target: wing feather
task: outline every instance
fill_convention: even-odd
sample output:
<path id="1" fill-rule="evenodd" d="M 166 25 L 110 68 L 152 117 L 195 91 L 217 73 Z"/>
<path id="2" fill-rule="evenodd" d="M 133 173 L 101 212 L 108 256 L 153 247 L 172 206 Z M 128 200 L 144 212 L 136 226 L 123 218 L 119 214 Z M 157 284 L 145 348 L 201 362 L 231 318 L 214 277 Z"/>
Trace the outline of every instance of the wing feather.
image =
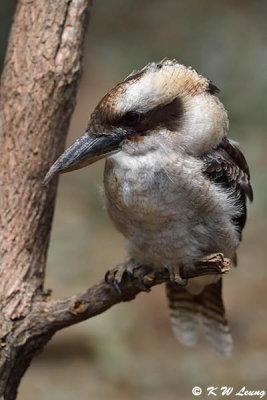
<path id="1" fill-rule="evenodd" d="M 203 174 L 216 184 L 218 184 L 227 189 L 232 189 L 232 195 L 237 204 L 239 205 L 242 211 L 241 215 L 237 216 L 233 215 L 233 222 L 238 227 L 240 234 L 245 225 L 246 219 L 246 197 L 248 197 L 250 201 L 253 201 L 253 192 L 250 180 L 250 171 L 246 160 L 238 145 L 238 143 L 225 137 L 216 148 L 202 155 L 201 158 L 203 162 Z"/>

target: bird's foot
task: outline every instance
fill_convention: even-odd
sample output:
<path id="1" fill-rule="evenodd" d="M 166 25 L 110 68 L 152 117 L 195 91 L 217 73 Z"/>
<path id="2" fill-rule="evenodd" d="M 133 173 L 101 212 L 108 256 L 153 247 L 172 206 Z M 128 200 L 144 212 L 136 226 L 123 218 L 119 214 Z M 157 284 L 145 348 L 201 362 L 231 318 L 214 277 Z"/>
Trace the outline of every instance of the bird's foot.
<path id="1" fill-rule="evenodd" d="M 143 291 L 149 292 L 150 288 L 149 287 L 145 285 L 144 280 L 139 278 L 141 277 L 136 277 L 134 273 L 136 269 L 137 269 L 141 266 L 132 259 L 131 259 L 126 262 L 122 264 L 119 265 L 113 269 L 112 270 L 108 270 L 105 275 L 105 282 L 113 286 L 117 293 L 119 294 L 121 293 L 120 286 L 121 283 L 125 276 L 126 277 L 132 280 L 136 280 L 136 285 Z"/>
<path id="2" fill-rule="evenodd" d="M 185 287 L 188 283 L 188 279 L 183 279 L 181 276 L 181 267 L 177 265 L 168 265 L 164 267 L 168 270 L 170 277 L 170 281 L 174 282 L 181 286 Z"/>

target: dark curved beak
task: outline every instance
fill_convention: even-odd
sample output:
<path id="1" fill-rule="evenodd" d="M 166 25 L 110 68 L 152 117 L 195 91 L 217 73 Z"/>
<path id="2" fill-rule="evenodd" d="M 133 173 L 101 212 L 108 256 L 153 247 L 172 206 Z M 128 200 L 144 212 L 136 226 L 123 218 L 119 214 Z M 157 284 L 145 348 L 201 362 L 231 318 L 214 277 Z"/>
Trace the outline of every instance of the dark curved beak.
<path id="1" fill-rule="evenodd" d="M 116 152 L 120 150 L 120 145 L 122 141 L 121 137 L 109 135 L 101 135 L 97 136 L 86 132 L 81 136 L 68 148 L 65 151 L 54 163 L 46 175 L 44 180 L 44 184 L 47 184 L 55 175 L 82 168 L 95 162 L 98 160 Z"/>

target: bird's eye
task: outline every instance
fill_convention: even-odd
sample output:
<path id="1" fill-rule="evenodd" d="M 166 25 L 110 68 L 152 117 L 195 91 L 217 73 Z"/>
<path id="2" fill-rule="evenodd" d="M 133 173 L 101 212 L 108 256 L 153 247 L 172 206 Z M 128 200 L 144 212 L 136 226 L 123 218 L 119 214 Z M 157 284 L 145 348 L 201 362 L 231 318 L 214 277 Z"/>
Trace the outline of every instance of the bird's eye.
<path id="1" fill-rule="evenodd" d="M 131 111 L 126 113 L 123 119 L 124 124 L 128 126 L 134 127 L 135 126 L 141 121 L 142 116 L 143 115 L 137 112 Z"/>

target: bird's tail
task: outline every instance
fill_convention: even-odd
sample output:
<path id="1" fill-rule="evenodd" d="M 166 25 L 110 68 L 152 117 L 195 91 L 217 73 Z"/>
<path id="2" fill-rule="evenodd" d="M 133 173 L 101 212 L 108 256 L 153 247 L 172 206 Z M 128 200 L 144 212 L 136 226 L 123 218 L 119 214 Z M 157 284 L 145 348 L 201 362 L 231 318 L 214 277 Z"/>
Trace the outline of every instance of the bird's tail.
<path id="1" fill-rule="evenodd" d="M 166 283 L 167 295 L 171 312 L 170 316 L 173 330 L 175 335 L 179 341 L 188 346 L 195 346 L 198 336 L 198 323 L 199 319 L 203 321 L 204 328 L 207 341 L 212 348 L 218 353 L 226 357 L 231 355 L 232 349 L 232 338 L 225 315 L 225 311 L 222 298 L 222 278 L 217 282 L 206 286 L 202 292 L 198 295 L 192 294 L 185 288 L 175 283 L 171 282 Z"/>

